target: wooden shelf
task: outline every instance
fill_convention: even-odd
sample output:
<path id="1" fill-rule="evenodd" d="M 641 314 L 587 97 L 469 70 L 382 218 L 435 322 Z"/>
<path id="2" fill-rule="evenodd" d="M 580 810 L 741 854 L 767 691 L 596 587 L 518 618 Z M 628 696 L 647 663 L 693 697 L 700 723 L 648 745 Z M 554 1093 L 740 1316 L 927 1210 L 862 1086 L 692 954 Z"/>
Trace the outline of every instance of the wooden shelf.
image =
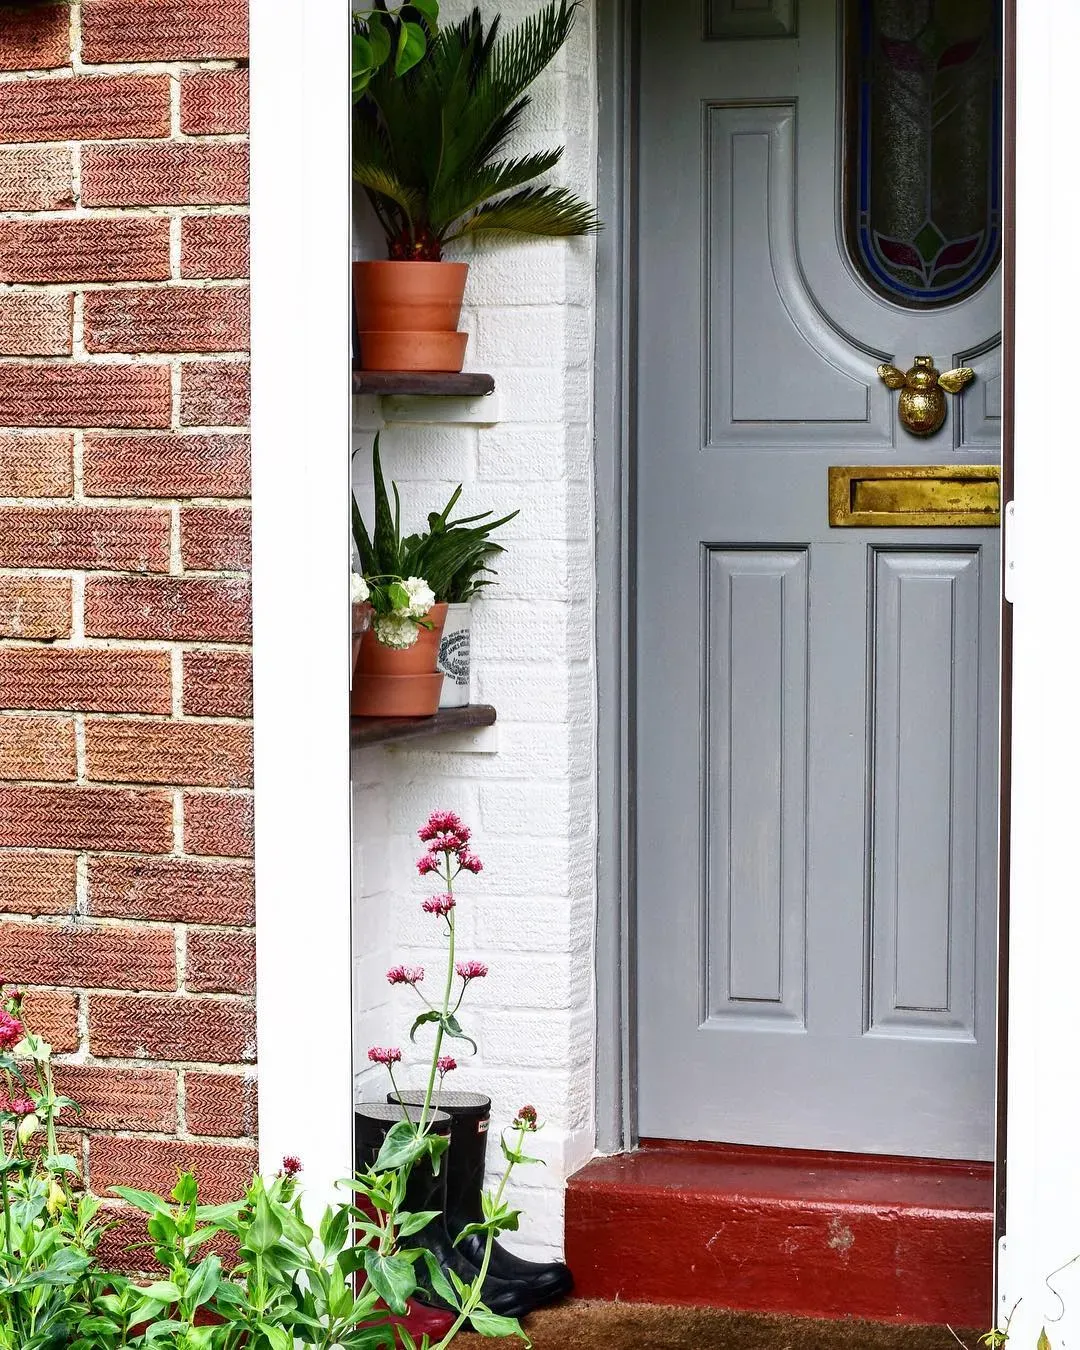
<path id="1" fill-rule="evenodd" d="M 357 394 L 390 395 L 413 395 L 455 397 L 473 397 L 491 394 L 495 387 L 494 378 L 488 374 L 469 372 L 394 372 L 353 370 L 353 392 Z"/>
<path id="2" fill-rule="evenodd" d="M 425 738 L 453 732 L 473 730 L 493 725 L 496 720 L 496 709 L 489 705 L 479 704 L 441 710 L 431 717 L 396 718 L 351 717 L 351 748 Z"/>

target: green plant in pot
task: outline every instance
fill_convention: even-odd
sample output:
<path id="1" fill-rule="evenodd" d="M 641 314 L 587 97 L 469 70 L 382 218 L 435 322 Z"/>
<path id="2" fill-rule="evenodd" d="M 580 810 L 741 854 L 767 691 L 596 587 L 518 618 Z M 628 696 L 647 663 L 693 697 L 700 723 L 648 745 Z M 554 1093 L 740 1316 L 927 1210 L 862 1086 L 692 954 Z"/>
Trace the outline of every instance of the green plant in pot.
<path id="1" fill-rule="evenodd" d="M 372 622 L 359 640 L 351 710 L 357 715 L 431 715 L 440 706 L 460 706 L 468 702 L 469 603 L 495 574 L 489 562 L 504 549 L 491 539 L 492 532 L 516 517 L 517 511 L 493 521 L 491 511 L 455 519 L 451 516 L 463 490 L 458 486 L 442 511 L 429 513 L 427 531 L 402 536 L 400 496 L 396 482 L 387 490 L 376 436 L 371 457 L 375 506 L 373 529 L 369 531 L 354 498 L 352 512 L 354 542 L 361 572 L 354 580 L 354 596 L 368 605 Z M 445 628 L 446 650 L 440 650 Z"/>
<path id="2" fill-rule="evenodd" d="M 519 156 L 506 154 L 507 143 L 521 124 L 531 101 L 527 91 L 564 45 L 572 29 L 576 4 L 556 0 L 505 35 L 498 15 L 486 27 L 478 8 L 467 18 L 432 35 L 420 59 L 399 75 L 388 62 L 374 70 L 354 105 L 353 174 L 366 193 L 387 240 L 389 261 L 354 263 L 354 287 L 362 367 L 377 370 L 461 370 L 468 334 L 456 332 L 469 265 L 443 260 L 444 247 L 460 240 L 552 238 L 586 235 L 599 229 L 593 207 L 564 187 L 536 183 L 559 163 L 563 147 Z"/>

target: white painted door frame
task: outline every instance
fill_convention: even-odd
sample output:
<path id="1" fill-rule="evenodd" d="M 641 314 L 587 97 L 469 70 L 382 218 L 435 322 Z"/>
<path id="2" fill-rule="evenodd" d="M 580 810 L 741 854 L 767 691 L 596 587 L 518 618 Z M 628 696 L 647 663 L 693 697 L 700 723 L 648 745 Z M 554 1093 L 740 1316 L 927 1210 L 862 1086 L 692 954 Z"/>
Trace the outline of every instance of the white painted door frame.
<path id="1" fill-rule="evenodd" d="M 273 1171 L 284 1151 L 302 1155 L 313 1208 L 350 1167 L 352 1090 L 350 982 L 348 733 L 349 171 L 347 6 L 307 4 L 288 8 L 252 0 L 252 209 L 256 814 L 260 1132 L 263 1167 Z M 1022 0 L 1017 44 L 1016 457 L 1017 526 L 1011 592 L 1015 601 L 1009 1060 L 1007 1251 L 1001 1271 L 1001 1309 L 1017 1308 L 1012 1346 L 1032 1350 L 1042 1321 L 1062 1314 L 1044 1278 L 1080 1251 L 1080 1153 L 1075 1140 L 1075 1041 L 1080 1023 L 1080 908 L 1075 893 L 1076 779 L 1080 756 L 1072 496 L 1077 440 L 1069 367 L 1080 303 L 1080 272 L 1070 265 L 1080 194 L 1075 173 L 1075 59 L 1080 47 L 1080 7 L 1072 0 Z M 1053 1280 L 1065 1297 L 1065 1317 L 1047 1328 L 1056 1350 L 1080 1327 L 1080 1266 Z"/>
<path id="2" fill-rule="evenodd" d="M 1066 262 L 1080 211 L 1080 181 L 1065 167 L 1076 158 L 1076 54 L 1080 47 L 1080 9 L 1075 0 L 1018 0 L 1017 39 L 1015 394 L 1015 522 L 1006 539 L 1007 591 L 1013 602 L 1013 657 L 1006 1236 L 1000 1271 L 999 1320 L 1018 1303 L 1009 1350 L 1033 1350 L 1043 1322 L 1054 1350 L 1080 1343 L 1080 1265 L 1051 1278 L 1060 1301 L 1045 1280 L 1080 1252 L 1080 1151 L 1076 1139 L 1077 1043 L 1080 1026 L 1080 922 L 1076 858 L 1080 709 L 1077 687 L 1075 500 L 1068 488 L 1076 461 L 1076 398 L 1072 377 L 1056 380 L 1052 370 L 1069 366 L 1080 308 L 1080 273 Z"/>
<path id="3" fill-rule="evenodd" d="M 349 566 L 350 368 L 350 111 L 348 6 L 317 1 L 295 5 L 251 0 L 253 481 L 257 991 L 261 1167 L 273 1173 L 286 1153 L 300 1155 L 310 1218 L 317 1218 L 336 1180 L 352 1172 L 352 1065 L 348 686 L 350 654 Z"/>

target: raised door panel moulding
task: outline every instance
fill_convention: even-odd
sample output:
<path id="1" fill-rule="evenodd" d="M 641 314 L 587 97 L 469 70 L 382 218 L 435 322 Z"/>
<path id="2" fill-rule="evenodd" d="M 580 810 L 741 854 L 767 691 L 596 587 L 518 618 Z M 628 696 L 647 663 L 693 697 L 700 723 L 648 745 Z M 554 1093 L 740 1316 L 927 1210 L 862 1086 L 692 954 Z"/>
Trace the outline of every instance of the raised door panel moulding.
<path id="1" fill-rule="evenodd" d="M 702 1020 L 803 1024 L 805 995 L 806 815 L 808 566 L 806 549 L 708 549 L 705 556 L 705 718 L 703 828 L 704 940 Z"/>
<path id="2" fill-rule="evenodd" d="M 953 436 L 955 448 L 961 452 L 1000 451 L 1002 430 L 1002 397 L 1001 348 L 999 340 L 994 346 L 977 353 L 962 353 L 951 363 L 955 366 L 967 365 L 975 370 L 976 378 L 953 403 L 956 411 Z"/>
<path id="3" fill-rule="evenodd" d="M 856 445 L 863 449 L 880 449 L 892 444 L 891 410 L 875 373 L 876 359 L 847 339 L 822 311 L 807 288 L 798 259 L 795 238 L 795 107 L 790 104 L 763 106 L 710 105 L 706 111 L 705 218 L 706 280 L 704 314 L 706 444 L 716 448 L 766 446 L 810 448 Z"/>
<path id="4" fill-rule="evenodd" d="M 980 550 L 875 551 L 873 559 L 872 650 L 872 860 L 870 881 L 871 961 L 870 1032 L 910 1037 L 974 1038 L 974 1015 L 977 866 L 977 794 L 980 664 Z"/>
<path id="5" fill-rule="evenodd" d="M 797 0 L 707 0 L 705 15 L 705 35 L 707 39 L 736 39 L 797 36 Z"/>

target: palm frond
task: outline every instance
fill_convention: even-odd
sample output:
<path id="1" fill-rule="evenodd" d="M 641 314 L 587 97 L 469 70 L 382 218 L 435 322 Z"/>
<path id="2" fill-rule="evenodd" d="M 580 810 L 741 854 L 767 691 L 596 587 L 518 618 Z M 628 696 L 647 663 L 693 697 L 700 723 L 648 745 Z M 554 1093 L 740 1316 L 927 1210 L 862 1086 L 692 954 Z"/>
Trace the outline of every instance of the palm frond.
<path id="1" fill-rule="evenodd" d="M 526 189 L 482 206 L 446 239 L 483 235 L 550 237 L 569 237 L 596 233 L 601 227 L 594 210 L 589 204 L 565 188 L 542 187 Z"/>
<path id="2" fill-rule="evenodd" d="M 499 161 L 479 168 L 473 173 L 456 177 L 433 191 L 428 207 L 430 224 L 435 233 L 441 233 L 486 202 L 531 181 L 555 167 L 563 155 L 562 146 L 552 150 L 539 152 L 516 159 Z"/>
<path id="3" fill-rule="evenodd" d="M 420 192 L 403 184 L 392 171 L 360 160 L 353 163 L 353 179 L 370 193 L 388 200 L 398 207 L 411 224 L 420 216 L 424 209 L 423 197 Z"/>

